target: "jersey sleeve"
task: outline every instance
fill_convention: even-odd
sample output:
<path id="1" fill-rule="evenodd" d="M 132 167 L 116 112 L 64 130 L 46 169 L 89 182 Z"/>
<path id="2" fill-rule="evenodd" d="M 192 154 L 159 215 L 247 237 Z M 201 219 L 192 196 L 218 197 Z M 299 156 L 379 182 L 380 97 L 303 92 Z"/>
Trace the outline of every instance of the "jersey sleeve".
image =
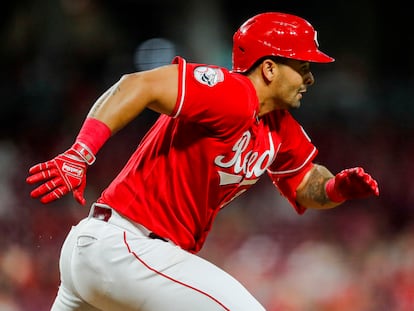
<path id="1" fill-rule="evenodd" d="M 305 207 L 299 205 L 296 201 L 296 190 L 302 180 L 308 171 L 312 168 L 314 159 L 319 151 L 313 144 L 303 128 L 297 122 L 289 112 L 284 111 L 280 123 L 280 131 L 281 143 L 275 160 L 267 171 L 274 185 L 278 188 L 280 192 L 290 203 L 294 208 L 298 214 L 302 214 L 306 211 Z"/>
<path id="2" fill-rule="evenodd" d="M 216 66 L 200 64 L 188 63 L 181 57 L 176 57 L 173 62 L 178 63 L 179 67 L 179 76 L 178 95 L 176 105 L 171 115 L 174 118 L 179 118 L 191 122 L 196 122 L 215 132 L 223 132 L 246 125 L 246 121 L 254 118 L 258 110 L 258 102 L 256 94 L 253 87 L 246 77 L 230 73 L 227 69 Z"/>

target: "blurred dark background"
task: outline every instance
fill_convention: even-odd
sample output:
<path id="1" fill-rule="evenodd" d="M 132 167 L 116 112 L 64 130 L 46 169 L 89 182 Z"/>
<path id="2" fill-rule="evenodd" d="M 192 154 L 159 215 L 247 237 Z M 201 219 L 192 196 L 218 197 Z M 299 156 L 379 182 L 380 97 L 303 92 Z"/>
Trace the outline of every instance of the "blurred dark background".
<path id="1" fill-rule="evenodd" d="M 145 1 L 53 0 L 8 2 L 4 4 L 0 21 L 1 39 L 0 175 L 0 311 L 37 311 L 49 309 L 59 285 L 58 260 L 61 245 L 69 229 L 88 213 L 88 208 L 79 207 L 70 195 L 47 206 L 29 198 L 31 187 L 24 182 L 30 165 L 50 159 L 70 146 L 93 102 L 123 74 L 161 63 L 173 52 L 193 61 L 231 67 L 231 41 L 234 31 L 249 17 L 265 11 L 282 11 L 299 15 L 309 20 L 318 31 L 320 48 L 337 60 L 331 64 L 314 64 L 312 70 L 317 82 L 306 95 L 301 108 L 293 112 L 319 149 L 318 162 L 325 164 L 335 173 L 346 167 L 362 166 L 379 181 L 381 197 L 348 202 L 339 208 L 327 211 L 308 211 L 302 216 L 297 215 L 265 177 L 250 191 L 221 212 L 205 247 L 200 254 L 234 275 L 271 311 L 287 310 L 352 311 L 414 311 L 414 215 L 412 203 L 414 198 L 413 165 L 414 107 L 412 96 L 414 77 L 414 48 L 412 15 L 403 2 L 351 1 L 280 1 L 258 0 L 247 3 L 213 0 Z M 100 151 L 97 162 L 88 171 L 87 199 L 90 204 L 116 174 L 158 115 L 146 111 L 122 131 L 116 134 Z M 154 53 L 143 53 L 143 44 L 154 38 L 165 40 L 163 46 L 150 45 Z"/>

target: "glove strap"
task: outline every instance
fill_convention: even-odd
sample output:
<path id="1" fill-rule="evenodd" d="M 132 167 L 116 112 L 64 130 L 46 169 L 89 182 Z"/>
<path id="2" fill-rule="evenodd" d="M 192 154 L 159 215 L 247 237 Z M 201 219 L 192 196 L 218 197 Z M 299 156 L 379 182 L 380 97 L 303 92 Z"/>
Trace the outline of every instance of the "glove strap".
<path id="1" fill-rule="evenodd" d="M 95 156 L 89 148 L 88 146 L 81 142 L 78 142 L 78 141 L 73 144 L 72 149 L 89 165 L 91 165 L 95 162 L 96 158 Z"/>
<path id="2" fill-rule="evenodd" d="M 325 191 L 328 198 L 330 200 L 333 202 L 337 203 L 341 203 L 345 201 L 345 199 L 335 188 L 335 178 L 332 178 L 328 180 L 325 185 Z"/>

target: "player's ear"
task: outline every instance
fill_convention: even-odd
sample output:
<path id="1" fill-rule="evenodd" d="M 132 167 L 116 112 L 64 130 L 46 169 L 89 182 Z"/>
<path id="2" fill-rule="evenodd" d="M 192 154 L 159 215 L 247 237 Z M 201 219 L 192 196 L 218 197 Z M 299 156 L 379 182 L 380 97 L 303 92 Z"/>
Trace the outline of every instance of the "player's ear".
<path id="1" fill-rule="evenodd" d="M 268 58 L 264 59 L 261 66 L 263 78 L 268 82 L 272 81 L 273 80 L 278 69 L 277 66 L 276 62 L 272 59 L 271 58 Z"/>

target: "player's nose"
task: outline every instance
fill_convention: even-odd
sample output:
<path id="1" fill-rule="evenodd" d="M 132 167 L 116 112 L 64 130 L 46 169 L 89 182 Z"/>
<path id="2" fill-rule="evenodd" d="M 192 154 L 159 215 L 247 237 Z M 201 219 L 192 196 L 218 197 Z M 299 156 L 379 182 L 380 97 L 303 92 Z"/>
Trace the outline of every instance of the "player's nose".
<path id="1" fill-rule="evenodd" d="M 309 70 L 309 72 L 305 74 L 303 78 L 304 80 L 304 84 L 310 86 L 314 84 L 315 80 L 313 75 Z"/>

